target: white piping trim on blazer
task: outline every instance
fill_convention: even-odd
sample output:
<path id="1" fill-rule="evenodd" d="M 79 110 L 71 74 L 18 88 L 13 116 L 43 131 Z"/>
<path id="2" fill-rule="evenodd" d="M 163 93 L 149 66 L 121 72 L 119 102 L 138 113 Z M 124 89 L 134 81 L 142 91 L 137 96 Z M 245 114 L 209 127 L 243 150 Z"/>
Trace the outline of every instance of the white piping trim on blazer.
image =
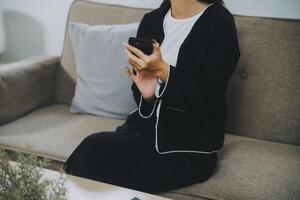
<path id="1" fill-rule="evenodd" d="M 158 82 L 157 82 L 155 90 L 155 96 L 158 97 L 160 88 L 162 83 L 162 81 L 157 77 Z"/>
<path id="2" fill-rule="evenodd" d="M 139 109 L 137 108 L 136 108 L 130 112 L 129 115 L 133 113 L 137 110 Z"/>
<path id="3" fill-rule="evenodd" d="M 169 106 L 166 106 L 166 108 L 173 110 L 179 111 L 182 112 L 185 110 L 181 109 Z"/>
<path id="4" fill-rule="evenodd" d="M 162 99 L 161 98 L 158 104 L 157 111 L 157 117 L 155 127 L 155 145 L 156 151 L 160 154 L 164 154 L 178 152 L 182 152 L 195 153 L 199 153 L 210 154 L 215 153 L 221 150 L 221 149 L 215 151 L 207 152 L 203 151 L 199 151 L 183 150 L 179 150 L 167 151 L 163 152 L 159 151 L 158 147 L 157 138 L 157 129 L 158 125 L 159 115 L 161 104 Z"/>
<path id="5" fill-rule="evenodd" d="M 156 105 L 156 104 L 158 100 L 158 99 L 155 100 L 153 108 L 150 114 L 151 115 L 146 116 L 142 115 L 140 110 L 141 110 L 142 99 L 143 97 L 141 93 L 140 98 L 140 100 L 138 110 L 141 117 L 146 118 L 150 118 L 154 112 Z"/>
<path id="6" fill-rule="evenodd" d="M 169 65 L 168 72 L 168 74 L 166 82 L 162 92 L 161 93 L 160 95 L 159 92 L 157 92 L 158 94 L 159 95 L 155 94 L 157 98 L 161 97 L 165 90 L 168 83 L 170 72 L 171 68 L 170 70 L 171 66 L 172 65 Z"/>

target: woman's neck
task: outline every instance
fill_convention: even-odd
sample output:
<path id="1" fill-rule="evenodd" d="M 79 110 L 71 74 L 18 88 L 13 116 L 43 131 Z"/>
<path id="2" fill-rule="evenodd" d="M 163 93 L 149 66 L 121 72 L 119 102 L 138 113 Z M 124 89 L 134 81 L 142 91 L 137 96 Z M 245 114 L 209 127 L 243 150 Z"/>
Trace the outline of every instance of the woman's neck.
<path id="1" fill-rule="evenodd" d="M 179 19 L 183 19 L 191 17 L 199 13 L 204 10 L 207 6 L 208 4 L 200 2 L 196 0 L 171 0 L 171 12 L 173 17 Z"/>

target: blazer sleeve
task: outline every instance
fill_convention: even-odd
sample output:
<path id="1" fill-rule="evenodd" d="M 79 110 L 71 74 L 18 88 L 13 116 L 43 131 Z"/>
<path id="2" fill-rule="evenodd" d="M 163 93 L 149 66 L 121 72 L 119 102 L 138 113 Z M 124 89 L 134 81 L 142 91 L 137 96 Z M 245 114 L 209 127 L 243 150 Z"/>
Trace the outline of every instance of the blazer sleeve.
<path id="1" fill-rule="evenodd" d="M 209 104 L 214 102 L 219 97 L 223 98 L 226 92 L 229 80 L 234 70 L 240 55 L 235 25 L 229 24 L 224 24 L 215 28 L 209 40 L 207 51 L 204 57 L 206 60 L 204 66 L 199 66 L 199 70 L 197 70 L 196 78 L 186 77 L 182 78 L 183 74 L 179 76 L 175 66 L 170 65 L 166 82 L 162 83 L 159 93 L 158 98 L 164 99 L 167 104 L 182 106 L 182 109 L 188 112 L 197 114 L 210 109 Z"/>
<path id="2" fill-rule="evenodd" d="M 155 95 L 152 101 L 147 102 L 144 98 L 136 85 L 134 81 L 132 82 L 131 88 L 133 95 L 135 101 L 138 107 L 138 111 L 140 116 L 144 118 L 150 118 L 154 112 L 156 104 L 158 100 Z M 146 20 L 147 18 L 147 12 L 143 17 L 139 25 L 136 37 L 147 38 L 147 33 L 148 35 L 149 31 L 147 31 L 147 25 L 148 25 Z"/>

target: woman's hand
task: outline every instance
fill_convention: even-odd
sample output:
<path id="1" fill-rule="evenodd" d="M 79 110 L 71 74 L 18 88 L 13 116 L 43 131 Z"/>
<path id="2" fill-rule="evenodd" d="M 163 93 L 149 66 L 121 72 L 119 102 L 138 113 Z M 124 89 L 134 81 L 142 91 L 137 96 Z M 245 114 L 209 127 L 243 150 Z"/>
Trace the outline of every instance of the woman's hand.
<path id="1" fill-rule="evenodd" d="M 153 75 L 153 74 L 146 71 L 144 71 L 136 72 L 136 75 L 133 74 L 130 69 L 126 66 L 127 75 L 134 81 L 139 90 L 146 101 L 149 101 L 153 99 L 155 95 L 155 89 L 157 82 L 157 77 Z"/>
<path id="2" fill-rule="evenodd" d="M 125 53 L 129 63 L 130 64 L 138 71 L 146 71 L 151 73 L 155 76 L 159 78 L 163 81 L 167 81 L 168 71 L 170 66 L 163 60 L 161 52 L 159 43 L 157 41 L 153 40 L 153 53 L 149 55 L 144 54 L 142 51 L 128 44 L 124 43 L 125 49 Z"/>

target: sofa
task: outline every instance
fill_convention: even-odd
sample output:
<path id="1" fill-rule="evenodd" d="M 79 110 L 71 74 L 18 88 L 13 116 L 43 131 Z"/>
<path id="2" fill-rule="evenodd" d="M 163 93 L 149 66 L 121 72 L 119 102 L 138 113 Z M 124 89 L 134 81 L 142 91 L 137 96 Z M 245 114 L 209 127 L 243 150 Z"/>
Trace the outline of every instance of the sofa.
<path id="1" fill-rule="evenodd" d="M 300 199 L 300 28 L 300 20 L 291 20 L 242 16 L 234 15 L 240 43 L 241 55 L 237 68 L 229 83 L 226 98 L 228 106 L 225 139 L 223 148 L 218 154 L 219 161 L 216 171 L 210 179 L 202 183 L 197 183 L 187 187 L 156 194 L 167 198 L 182 200 L 280 200 L 295 200 Z M 70 104 L 74 95 L 76 82 L 76 72 L 74 56 L 66 25 L 65 39 L 62 52 L 59 57 L 53 56 L 39 55 L 16 62 L 0 65 L 0 147 L 10 150 L 28 152 L 30 147 L 35 149 L 39 155 L 63 162 L 71 153 L 84 137 L 96 132 L 114 130 L 126 121 L 87 114 L 77 114 L 69 112 Z M 77 0 L 71 5 L 67 21 L 87 23 L 91 25 L 102 24 L 114 24 L 134 22 L 138 22 L 149 9 L 145 9 L 105 4 L 81 0 Z"/>

